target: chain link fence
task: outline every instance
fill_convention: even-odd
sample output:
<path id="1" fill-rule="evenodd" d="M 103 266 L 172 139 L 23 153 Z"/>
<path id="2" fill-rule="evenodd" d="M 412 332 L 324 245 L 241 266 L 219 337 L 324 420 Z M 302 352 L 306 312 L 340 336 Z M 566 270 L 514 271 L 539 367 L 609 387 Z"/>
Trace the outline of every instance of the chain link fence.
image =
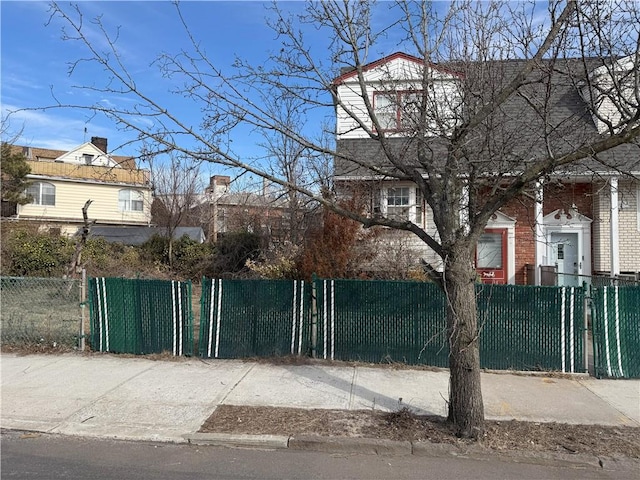
<path id="1" fill-rule="evenodd" d="M 83 318 L 81 295 L 81 281 L 71 279 L 16 277 L 0 277 L 0 297 L 1 301 L 0 318 L 1 344 L 3 348 L 24 348 L 40 350 L 60 349 L 60 350 L 77 348 L 78 346 Z"/>

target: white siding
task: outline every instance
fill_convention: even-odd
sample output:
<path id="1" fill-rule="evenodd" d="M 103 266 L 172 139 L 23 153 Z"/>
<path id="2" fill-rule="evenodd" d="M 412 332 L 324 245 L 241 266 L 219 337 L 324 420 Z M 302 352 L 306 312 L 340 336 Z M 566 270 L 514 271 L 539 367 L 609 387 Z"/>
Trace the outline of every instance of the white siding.
<path id="1" fill-rule="evenodd" d="M 377 255 L 362 267 L 373 271 L 396 270 L 400 272 L 408 268 L 422 268 L 422 260 L 438 270 L 442 270 L 442 260 L 431 248 L 414 234 L 405 231 L 395 230 L 380 226 L 378 233 L 373 240 Z M 439 239 L 433 220 L 432 210 L 426 205 L 424 216 L 425 220 L 424 230 L 435 239 Z"/>
<path id="2" fill-rule="evenodd" d="M 65 163 L 82 164 L 82 165 L 86 164 L 84 155 L 90 155 L 92 158 L 91 163 L 92 165 L 113 167 L 120 168 L 116 162 L 90 142 L 88 142 L 65 154 L 55 160 Z"/>
<path id="3" fill-rule="evenodd" d="M 613 124 L 614 130 L 619 130 L 618 126 L 630 118 L 638 109 L 637 87 L 635 83 L 637 79 L 636 75 L 628 75 L 634 69 L 638 69 L 637 60 L 631 56 L 618 60 L 617 65 L 611 65 L 599 67 L 590 74 L 591 85 L 583 88 L 581 93 L 588 105 L 593 105 L 598 112 L 593 118 L 599 133 L 607 133 L 609 123 Z"/>
<path id="4" fill-rule="evenodd" d="M 374 92 L 405 91 L 422 91 L 424 84 L 422 73 L 422 66 L 413 62 L 402 59 L 396 59 L 364 73 L 364 78 L 367 86 L 366 95 L 372 106 L 374 102 Z M 338 137 L 343 139 L 354 138 L 364 138 L 368 136 L 366 131 L 360 127 L 354 117 L 360 118 L 367 128 L 373 129 L 373 122 L 367 111 L 361 87 L 356 77 L 350 77 L 338 86 L 337 94 L 342 104 L 336 107 Z M 447 74 L 430 68 L 428 75 L 435 106 L 433 114 L 440 122 L 449 122 L 452 129 L 451 112 L 460 108 L 460 97 L 457 87 L 457 77 L 452 74 Z M 440 112 L 435 110 L 441 108 Z M 403 135 L 399 133 L 393 135 Z"/>

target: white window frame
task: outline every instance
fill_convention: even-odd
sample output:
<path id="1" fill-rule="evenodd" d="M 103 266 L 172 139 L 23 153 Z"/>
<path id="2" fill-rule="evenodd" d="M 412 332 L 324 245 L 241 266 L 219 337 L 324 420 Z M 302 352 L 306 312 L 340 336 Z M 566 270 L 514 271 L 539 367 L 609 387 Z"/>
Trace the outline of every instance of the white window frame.
<path id="1" fill-rule="evenodd" d="M 118 199 L 118 207 L 120 211 L 127 212 L 144 212 L 144 195 L 141 191 L 133 189 L 123 189 L 119 190 Z M 134 198 L 134 194 L 138 197 L 139 198 Z"/>
<path id="2" fill-rule="evenodd" d="M 56 190 L 55 185 L 48 182 L 34 182 L 26 189 L 25 193 L 33 198 L 32 199 L 31 204 L 35 205 L 44 206 L 55 206 L 56 202 Z M 52 190 L 48 192 L 44 191 L 47 186 Z M 44 202 L 48 199 L 46 198 L 50 199 L 51 203 Z M 37 187 L 37 191 L 33 191 L 36 189 Z"/>
<path id="3" fill-rule="evenodd" d="M 384 217 L 391 218 L 389 215 L 389 194 L 391 190 L 400 189 L 408 189 L 408 203 L 405 205 L 393 205 L 392 207 L 401 207 L 406 209 L 406 217 L 396 215 L 392 219 L 407 219 L 419 226 L 423 228 L 426 226 L 425 215 L 425 202 L 415 185 L 402 184 L 388 184 L 383 186 L 381 190 L 380 201 L 380 211 Z"/>
<path id="4" fill-rule="evenodd" d="M 373 99 L 373 106 L 374 112 L 383 132 L 401 132 L 411 129 L 411 124 L 407 125 L 402 123 L 409 113 L 408 105 L 415 105 L 421 100 L 422 90 L 398 90 L 396 91 L 386 91 L 374 92 Z M 380 110 L 380 103 L 382 98 L 387 98 L 389 103 L 383 106 L 385 110 Z M 415 97 L 418 99 L 405 104 L 403 99 Z M 419 110 L 419 108 L 411 108 L 411 114 Z M 395 116 L 395 121 L 391 123 L 391 113 Z M 388 116 L 390 117 L 389 121 L 384 119 Z"/>

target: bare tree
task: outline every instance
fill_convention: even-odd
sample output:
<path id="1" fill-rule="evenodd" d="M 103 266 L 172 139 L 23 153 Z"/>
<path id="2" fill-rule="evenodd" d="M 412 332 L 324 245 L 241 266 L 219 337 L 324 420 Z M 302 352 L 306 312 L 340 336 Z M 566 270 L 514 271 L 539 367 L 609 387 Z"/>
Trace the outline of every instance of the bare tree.
<path id="1" fill-rule="evenodd" d="M 314 177 L 308 174 L 310 169 L 306 168 L 307 148 L 280 131 L 262 130 L 260 132 L 264 139 L 262 146 L 268 156 L 269 173 L 276 177 L 285 179 L 288 185 L 271 192 L 265 192 L 278 197 L 283 196 L 285 201 L 289 226 L 289 235 L 288 242 L 295 245 L 300 242 L 303 221 L 305 200 L 299 191 L 297 187 L 310 188 L 314 181 Z M 262 99 L 269 110 L 269 115 L 279 119 L 279 123 L 291 131 L 300 130 L 304 125 L 304 116 L 301 110 L 305 107 L 303 101 L 290 95 L 286 94 L 274 101 L 273 95 L 280 93 L 271 91 Z"/>
<path id="2" fill-rule="evenodd" d="M 153 221 L 163 229 L 168 243 L 168 255 L 169 265 L 173 266 L 173 248 L 176 229 L 180 226 L 192 226 L 193 221 L 189 221 L 194 212 L 199 212 L 199 200 L 204 187 L 200 173 L 200 163 L 179 151 L 170 151 L 165 155 L 158 157 L 154 154 L 144 153 L 143 158 L 149 162 L 154 188 L 154 198 L 152 208 Z M 198 213 L 197 225 L 200 225 Z"/>
<path id="3" fill-rule="evenodd" d="M 377 6 L 371 1 L 310 2 L 301 16 L 286 16 L 275 3 L 269 17 L 281 44 L 265 64 L 253 65 L 239 61 L 232 75 L 213 63 L 191 32 L 179 6 L 176 14 L 193 44 L 190 51 L 161 55 L 157 64 L 186 101 L 194 101 L 204 114 L 198 127 L 140 89 L 100 17 L 86 25 L 79 7 L 66 8 L 53 3 L 53 15 L 62 18 L 66 26 L 65 38 L 83 43 L 88 54 L 71 65 L 71 74 L 80 62 L 91 61 L 107 72 L 108 83 L 82 87 L 98 93 L 115 93 L 135 99 L 135 106 L 58 105 L 88 108 L 103 113 L 140 136 L 193 157 L 250 172 L 286 189 L 290 188 L 367 227 L 380 225 L 414 234 L 434 251 L 437 261 L 427 266 L 429 274 L 447 294 L 447 327 L 450 350 L 449 418 L 461 436 L 478 438 L 484 430 L 475 295 L 474 255 L 476 243 L 494 212 L 550 174 L 578 162 L 613 166 L 611 151 L 636 141 L 640 131 L 638 64 L 639 24 L 638 4 L 633 1 L 589 2 L 553 1 L 548 4 L 458 1 L 450 4 L 400 1 Z M 292 182 L 289 177 L 234 154 L 225 140 L 239 126 L 272 131 L 317 154 L 334 156 L 338 171 L 363 178 L 412 181 L 432 211 L 436 232 L 429 232 L 411 219 L 376 211 L 351 211 L 332 196 Z M 275 98 L 293 98 L 305 106 L 304 113 L 323 112 L 335 113 L 375 146 L 375 154 L 367 155 L 339 136 L 333 146 L 288 123 L 267 104 L 259 91 L 281 91 Z M 400 80 L 391 70 L 370 84 L 371 61 L 385 55 L 384 43 L 396 40 L 399 48 L 419 59 L 418 68 Z M 565 110 L 559 118 L 554 110 L 559 92 L 557 86 L 569 84 L 580 90 L 588 107 Z M 330 40 L 329 48 L 317 52 L 303 40 L 305 25 L 318 29 Z M 92 43 L 87 27 L 100 29 L 107 41 L 99 47 Z M 584 116 L 593 117 L 601 129 L 584 130 Z M 349 70 L 349 98 L 338 93 Z M 387 107 L 380 109 L 374 98 L 376 87 Z M 143 128 L 140 117 L 154 124 Z M 519 118 L 525 110 L 528 114 L 526 123 Z M 400 90 L 412 91 L 412 95 L 398 95 Z"/>

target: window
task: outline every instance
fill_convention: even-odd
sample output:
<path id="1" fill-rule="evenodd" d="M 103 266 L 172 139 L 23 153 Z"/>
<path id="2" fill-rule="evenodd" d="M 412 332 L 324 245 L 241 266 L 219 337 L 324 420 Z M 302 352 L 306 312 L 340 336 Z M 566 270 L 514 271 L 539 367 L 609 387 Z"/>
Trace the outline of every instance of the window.
<path id="1" fill-rule="evenodd" d="M 143 195 L 140 191 L 134 190 L 119 190 L 119 211 L 134 211 L 143 212 Z"/>
<path id="2" fill-rule="evenodd" d="M 414 187 L 402 186 L 390 187 L 383 189 L 383 198 L 381 206 L 382 213 L 388 218 L 396 220 L 409 220 L 420 226 L 423 226 L 423 199 L 420 191 Z"/>
<path id="3" fill-rule="evenodd" d="M 373 109 L 382 131 L 418 133 L 428 136 L 438 135 L 449 136 L 462 119 L 463 107 L 462 96 L 456 80 L 444 82 L 431 82 L 423 89 L 418 89 L 398 91 L 374 92 L 373 97 Z"/>
<path id="4" fill-rule="evenodd" d="M 406 91 L 402 92 L 378 93 L 374 95 L 374 111 L 383 130 L 394 131 L 408 130 L 418 125 L 420 118 L 421 106 L 421 94 L 417 91 Z"/>
<path id="5" fill-rule="evenodd" d="M 486 269 L 499 269 L 503 267 L 502 235 L 499 233 L 483 233 L 478 240 L 477 249 L 477 268 Z"/>
<path id="6" fill-rule="evenodd" d="M 32 204 L 38 205 L 51 206 L 55 206 L 55 186 L 49 183 L 43 182 L 35 182 L 29 186 L 26 190 L 26 194 L 32 198 Z"/>
<path id="7" fill-rule="evenodd" d="M 379 122 L 382 129 L 386 131 L 398 131 L 411 129 L 411 127 L 417 125 L 420 119 L 421 103 L 421 93 L 418 91 L 403 91 L 401 92 L 380 92 L 374 94 L 374 112 Z"/>
<path id="8" fill-rule="evenodd" d="M 408 187 L 400 187 L 398 188 L 389 188 L 387 191 L 387 217 L 395 219 L 408 219 L 409 211 L 410 196 Z"/>
<path id="9" fill-rule="evenodd" d="M 394 130 L 398 129 L 398 111 L 395 96 L 383 94 L 376 94 L 374 98 L 374 111 L 380 125 L 383 130 Z"/>

